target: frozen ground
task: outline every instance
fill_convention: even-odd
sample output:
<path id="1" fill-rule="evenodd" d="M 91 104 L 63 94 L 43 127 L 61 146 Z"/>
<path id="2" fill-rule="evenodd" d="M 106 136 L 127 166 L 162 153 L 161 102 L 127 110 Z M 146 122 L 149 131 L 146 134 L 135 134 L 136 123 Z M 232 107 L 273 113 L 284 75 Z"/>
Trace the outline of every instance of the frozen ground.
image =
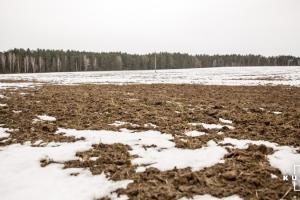
<path id="1" fill-rule="evenodd" d="M 300 67 L 284 66 L 286 67 L 229 67 L 207 68 L 180 69 L 168 70 L 159 70 L 155 73 L 154 71 L 129 71 L 85 72 L 67 72 L 53 73 L 31 74 L 3 74 L 0 76 L 0 80 L 24 80 L 60 84 L 78 84 L 82 83 L 113 84 L 142 83 L 150 84 L 153 83 L 171 83 L 194 84 L 217 85 L 264 85 L 268 84 L 275 85 L 287 85 L 300 86 Z M 14 87 L 14 85 L 21 87 L 26 87 L 38 84 L 38 83 L 12 83 L 1 83 L 0 88 Z"/>

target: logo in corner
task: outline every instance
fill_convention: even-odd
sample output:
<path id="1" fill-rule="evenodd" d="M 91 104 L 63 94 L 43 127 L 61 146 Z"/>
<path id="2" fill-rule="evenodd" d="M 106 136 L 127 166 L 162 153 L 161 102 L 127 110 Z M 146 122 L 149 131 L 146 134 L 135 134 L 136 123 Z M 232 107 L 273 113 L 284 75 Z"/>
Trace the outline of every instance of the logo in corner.
<path id="1" fill-rule="evenodd" d="M 300 165 L 294 165 L 294 172 L 292 176 L 291 175 L 291 179 L 293 186 L 294 191 L 299 192 L 300 192 L 300 175 L 299 177 L 300 173 Z M 289 181 L 289 177 L 288 175 L 284 175 L 283 177 L 283 181 Z"/>

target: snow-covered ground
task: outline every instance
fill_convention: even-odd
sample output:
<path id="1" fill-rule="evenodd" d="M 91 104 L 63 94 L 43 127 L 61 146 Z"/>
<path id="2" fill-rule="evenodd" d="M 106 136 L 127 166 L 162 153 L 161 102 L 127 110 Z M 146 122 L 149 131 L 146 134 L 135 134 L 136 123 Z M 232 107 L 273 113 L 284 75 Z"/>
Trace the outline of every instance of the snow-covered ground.
<path id="1" fill-rule="evenodd" d="M 0 148 L 0 159 L 2 164 L 0 166 L 0 194 L 3 199 L 17 199 L 21 198 L 30 199 L 65 199 L 90 199 L 103 197 L 108 195 L 113 199 L 127 199 L 114 197 L 113 192 L 119 188 L 125 188 L 132 180 L 111 181 L 103 174 L 94 176 L 86 169 L 74 168 L 66 169 L 62 169 L 63 165 L 58 163 L 61 162 L 76 159 L 76 152 L 89 150 L 93 144 L 103 143 L 104 144 L 112 144 L 119 143 L 128 145 L 133 149 L 128 152 L 138 157 L 132 160 L 132 164 L 137 165 L 137 172 L 141 172 L 145 170 L 149 167 L 154 167 L 162 171 L 173 169 L 174 167 L 181 168 L 191 167 L 193 171 L 212 166 L 218 163 L 224 162 L 223 158 L 228 152 L 225 147 L 243 149 L 247 148 L 249 144 L 254 144 L 258 145 L 262 144 L 274 149 L 274 153 L 267 157 L 272 167 L 278 168 L 285 175 L 294 175 L 294 164 L 300 164 L 300 154 L 297 153 L 295 148 L 287 146 L 279 146 L 278 144 L 265 141 L 242 140 L 227 138 L 218 143 L 211 140 L 204 147 L 197 149 L 183 149 L 177 148 L 172 140 L 173 136 L 169 134 L 164 134 L 157 131 L 146 131 L 137 133 L 131 130 L 123 129 L 119 131 L 96 131 L 90 130 L 58 129 L 57 134 L 65 133 L 66 136 L 73 136 L 77 138 L 85 137 L 85 140 L 80 140 L 73 143 L 50 143 L 43 147 L 34 147 L 30 146 L 30 142 L 23 145 L 19 144 L 14 144 Z M 43 168 L 39 165 L 41 159 L 53 160 L 57 162 Z M 215 199 L 209 195 L 197 196 L 192 199 Z M 232 196 L 224 199 L 232 200 L 235 199 L 241 199 L 237 196 Z M 145 145 L 155 145 L 146 149 L 143 146 Z M 78 173 L 78 176 L 71 176 L 72 173 Z M 7 131 L 2 128 L 2 132 Z M 296 174 L 299 178 L 300 174 Z M 227 146 L 219 145 L 223 144 Z"/>
<path id="2" fill-rule="evenodd" d="M 35 81 L 58 84 L 81 84 L 85 83 L 102 84 L 116 84 L 139 83 L 151 84 L 152 83 L 177 83 L 194 84 L 217 85 L 264 85 L 268 84 L 277 85 L 287 85 L 300 86 L 300 67 L 293 66 L 275 67 L 228 67 L 206 68 L 179 69 L 167 70 L 159 70 L 155 73 L 153 70 L 143 71 L 113 71 L 81 72 L 41 73 L 37 74 L 4 74 L 0 75 L 0 80 L 20 80 Z M 31 86 L 38 83 L 0 83 L 0 88 L 4 88 L 16 86 L 21 87 Z"/>

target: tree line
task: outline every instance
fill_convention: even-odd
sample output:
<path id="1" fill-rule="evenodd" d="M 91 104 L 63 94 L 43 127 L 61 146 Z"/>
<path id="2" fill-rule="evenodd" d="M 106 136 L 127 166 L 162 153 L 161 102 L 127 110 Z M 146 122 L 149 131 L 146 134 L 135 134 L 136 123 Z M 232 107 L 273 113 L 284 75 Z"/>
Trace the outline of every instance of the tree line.
<path id="1" fill-rule="evenodd" d="M 85 71 L 125 70 L 146 70 L 153 69 L 155 64 L 154 58 L 156 55 L 157 69 L 168 69 L 189 68 L 210 67 L 233 66 L 300 66 L 300 57 L 286 56 L 266 57 L 259 55 L 239 55 L 235 54 L 231 55 L 193 55 L 178 53 L 169 53 L 165 52 L 140 55 L 136 54 L 130 54 L 118 52 L 104 52 L 100 53 L 79 51 L 47 50 L 40 49 L 34 50 L 26 49 L 14 49 L 3 52 L 0 52 L 0 73 L 27 73 L 50 72 L 62 72 Z"/>

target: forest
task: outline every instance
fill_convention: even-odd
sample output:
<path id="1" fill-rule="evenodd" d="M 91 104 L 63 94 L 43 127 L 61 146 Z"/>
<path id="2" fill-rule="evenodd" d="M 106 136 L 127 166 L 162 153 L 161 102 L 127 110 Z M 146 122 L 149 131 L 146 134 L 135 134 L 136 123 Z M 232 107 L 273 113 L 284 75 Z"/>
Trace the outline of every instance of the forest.
<path id="1" fill-rule="evenodd" d="M 146 54 L 142 55 L 138 54 L 131 54 L 119 52 L 103 52 L 99 53 L 80 51 L 46 50 L 40 49 L 34 50 L 26 49 L 14 49 L 3 52 L 0 52 L 0 73 L 29 73 L 52 72 L 95 71 L 120 70 L 146 70 L 153 69 L 155 64 L 155 58 L 156 56 L 157 69 L 167 69 L 190 68 L 212 67 L 231 66 L 300 66 L 300 58 L 291 56 L 280 56 L 266 57 L 259 55 L 239 55 L 235 54 L 231 55 L 206 55 L 202 54 L 196 55 L 192 55 L 180 53 L 169 53 L 165 52 Z"/>

